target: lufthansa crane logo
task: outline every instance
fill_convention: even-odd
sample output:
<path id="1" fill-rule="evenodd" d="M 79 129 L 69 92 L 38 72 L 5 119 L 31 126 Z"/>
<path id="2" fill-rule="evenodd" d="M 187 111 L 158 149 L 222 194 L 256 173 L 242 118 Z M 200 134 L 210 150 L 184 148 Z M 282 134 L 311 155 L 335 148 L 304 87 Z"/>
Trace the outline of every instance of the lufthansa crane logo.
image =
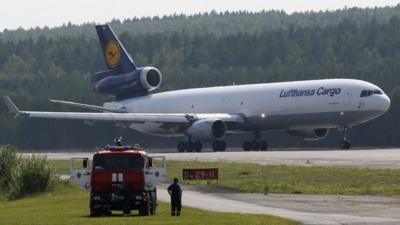
<path id="1" fill-rule="evenodd" d="M 106 46 L 105 49 L 105 56 L 107 65 L 111 68 L 114 68 L 118 66 L 120 62 L 121 55 L 120 50 L 120 48 L 117 42 L 113 41 L 109 41 Z"/>

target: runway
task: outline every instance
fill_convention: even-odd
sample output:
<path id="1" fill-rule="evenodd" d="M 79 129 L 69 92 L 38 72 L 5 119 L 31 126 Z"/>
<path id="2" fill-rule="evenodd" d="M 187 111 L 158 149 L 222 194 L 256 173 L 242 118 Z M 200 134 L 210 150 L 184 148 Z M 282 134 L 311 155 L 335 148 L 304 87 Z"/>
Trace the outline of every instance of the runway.
<path id="1" fill-rule="evenodd" d="M 187 160 L 210 161 L 221 161 L 236 162 L 255 163 L 265 165 L 288 165 L 311 166 L 347 167 L 370 168 L 400 168 L 400 149 L 377 149 L 373 150 L 344 150 L 328 151 L 281 151 L 259 152 L 230 152 L 192 153 L 186 154 L 178 153 L 160 154 L 166 156 L 168 160 Z"/>
<path id="2" fill-rule="evenodd" d="M 234 162 L 255 163 L 265 165 L 288 165 L 311 166 L 347 167 L 356 168 L 400 168 L 400 149 L 370 149 L 368 150 L 317 150 L 285 151 L 250 152 L 235 151 L 219 152 L 184 153 L 151 153 L 149 154 L 166 156 L 167 160 L 186 160 L 209 161 L 219 161 Z M 67 160 L 73 157 L 92 157 L 93 153 L 81 152 L 66 152 L 62 153 L 45 153 L 49 159 Z"/>

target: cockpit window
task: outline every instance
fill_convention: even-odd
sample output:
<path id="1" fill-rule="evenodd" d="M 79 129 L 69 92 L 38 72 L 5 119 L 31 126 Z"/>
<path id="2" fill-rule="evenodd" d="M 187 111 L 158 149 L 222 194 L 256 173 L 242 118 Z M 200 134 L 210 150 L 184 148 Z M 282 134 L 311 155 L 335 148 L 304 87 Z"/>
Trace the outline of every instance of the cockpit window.
<path id="1" fill-rule="evenodd" d="M 382 91 L 378 90 L 362 90 L 360 96 L 361 97 L 367 97 L 373 95 L 382 95 L 383 93 Z"/>

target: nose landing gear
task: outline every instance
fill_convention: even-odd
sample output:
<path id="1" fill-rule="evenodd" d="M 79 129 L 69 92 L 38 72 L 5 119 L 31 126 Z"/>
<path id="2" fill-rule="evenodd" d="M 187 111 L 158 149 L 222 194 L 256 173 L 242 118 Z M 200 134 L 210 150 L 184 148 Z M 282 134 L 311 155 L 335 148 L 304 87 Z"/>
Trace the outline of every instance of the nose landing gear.
<path id="1" fill-rule="evenodd" d="M 351 147 L 351 142 L 349 138 L 348 137 L 348 128 L 346 127 L 344 127 L 343 132 L 344 132 L 343 139 L 340 144 L 341 149 L 346 150 L 350 149 Z"/>

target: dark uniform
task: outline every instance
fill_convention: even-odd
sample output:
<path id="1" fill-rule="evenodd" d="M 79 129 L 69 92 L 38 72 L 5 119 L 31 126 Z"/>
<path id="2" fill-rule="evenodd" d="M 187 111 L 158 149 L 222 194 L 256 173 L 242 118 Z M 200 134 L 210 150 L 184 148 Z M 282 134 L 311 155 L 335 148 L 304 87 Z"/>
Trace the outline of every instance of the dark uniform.
<path id="1" fill-rule="evenodd" d="M 179 184 L 178 183 L 178 179 L 176 178 L 174 178 L 174 183 L 169 186 L 168 189 L 168 193 L 170 194 L 171 198 L 171 216 L 180 216 L 181 208 L 181 204 L 182 190 Z"/>

